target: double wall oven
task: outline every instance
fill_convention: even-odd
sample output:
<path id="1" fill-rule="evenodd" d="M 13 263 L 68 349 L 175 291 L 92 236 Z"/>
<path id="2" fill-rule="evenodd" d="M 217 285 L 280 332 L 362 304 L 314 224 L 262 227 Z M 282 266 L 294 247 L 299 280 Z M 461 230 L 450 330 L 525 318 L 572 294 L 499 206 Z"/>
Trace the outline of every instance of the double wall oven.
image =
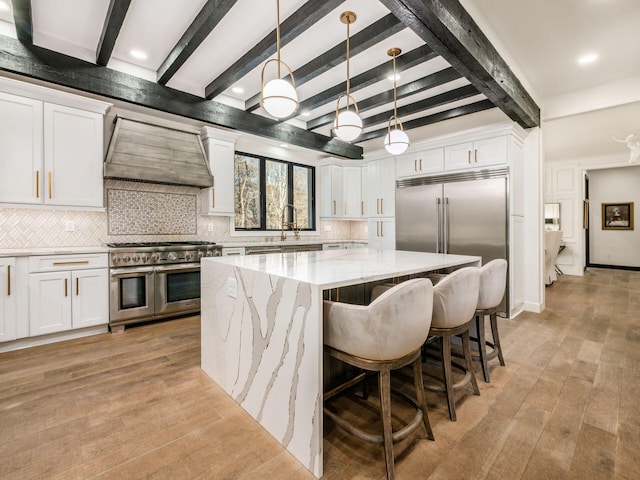
<path id="1" fill-rule="evenodd" d="M 153 243 L 137 243 L 109 244 L 110 288 L 110 328 L 112 332 L 123 331 L 126 325 L 194 313 L 200 311 L 200 258 L 221 255 L 221 247 L 208 242 L 155 242 Z"/>

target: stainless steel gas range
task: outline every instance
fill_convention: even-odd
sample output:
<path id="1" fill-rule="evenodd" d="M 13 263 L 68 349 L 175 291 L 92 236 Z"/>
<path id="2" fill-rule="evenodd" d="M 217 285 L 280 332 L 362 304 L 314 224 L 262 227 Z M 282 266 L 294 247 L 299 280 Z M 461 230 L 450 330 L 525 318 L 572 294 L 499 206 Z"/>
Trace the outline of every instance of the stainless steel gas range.
<path id="1" fill-rule="evenodd" d="M 202 242 L 154 242 L 152 243 L 117 243 L 107 244 L 110 249 L 109 256 L 110 278 L 110 331 L 115 332 L 123 331 L 126 326 L 138 323 L 196 313 L 200 310 L 200 261 L 202 257 L 220 256 L 222 248 L 214 243 Z"/>

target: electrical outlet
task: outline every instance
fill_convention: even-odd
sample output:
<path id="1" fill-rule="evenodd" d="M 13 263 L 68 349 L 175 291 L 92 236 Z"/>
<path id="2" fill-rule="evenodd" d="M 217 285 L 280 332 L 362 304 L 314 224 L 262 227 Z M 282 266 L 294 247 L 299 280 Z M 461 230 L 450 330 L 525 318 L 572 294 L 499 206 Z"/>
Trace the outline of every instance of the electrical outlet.
<path id="1" fill-rule="evenodd" d="M 210 223 L 209 225 L 208 223 L 208 230 L 209 232 L 213 232 L 214 230 L 214 225 Z"/>
<path id="2" fill-rule="evenodd" d="M 236 278 L 228 277 L 227 282 L 227 293 L 229 297 L 233 298 L 237 298 L 237 282 Z"/>
<path id="3" fill-rule="evenodd" d="M 75 222 L 70 220 L 65 222 L 65 231 L 72 232 L 70 231 L 75 231 Z"/>
<path id="4" fill-rule="evenodd" d="M 325 225 L 324 224 L 323 229 L 325 232 L 330 232 L 332 229 L 331 225 Z"/>

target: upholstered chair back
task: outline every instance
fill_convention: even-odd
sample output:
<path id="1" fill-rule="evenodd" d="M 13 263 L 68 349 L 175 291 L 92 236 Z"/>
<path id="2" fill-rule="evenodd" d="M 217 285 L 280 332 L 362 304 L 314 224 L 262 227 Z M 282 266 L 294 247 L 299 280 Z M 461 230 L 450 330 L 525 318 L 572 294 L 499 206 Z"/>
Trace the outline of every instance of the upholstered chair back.
<path id="1" fill-rule="evenodd" d="M 434 288 L 433 297 L 433 311 L 432 326 L 439 328 L 454 328 L 470 321 L 474 316 L 478 301 L 480 278 L 478 267 L 466 267 L 455 271 L 445 277 Z"/>
<path id="2" fill-rule="evenodd" d="M 493 308 L 499 305 L 502 300 L 506 287 L 508 262 L 504 259 L 496 259 L 489 262 L 480 268 L 480 285 L 477 309 L 482 310 Z"/>

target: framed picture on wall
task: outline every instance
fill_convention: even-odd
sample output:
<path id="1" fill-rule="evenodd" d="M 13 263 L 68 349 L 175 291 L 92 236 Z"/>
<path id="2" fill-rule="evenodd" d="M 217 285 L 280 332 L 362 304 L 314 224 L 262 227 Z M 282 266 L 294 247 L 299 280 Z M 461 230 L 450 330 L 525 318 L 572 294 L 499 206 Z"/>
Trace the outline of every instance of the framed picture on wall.
<path id="1" fill-rule="evenodd" d="M 627 202 L 625 203 L 602 203 L 602 230 L 634 230 L 634 219 L 633 202 Z"/>

